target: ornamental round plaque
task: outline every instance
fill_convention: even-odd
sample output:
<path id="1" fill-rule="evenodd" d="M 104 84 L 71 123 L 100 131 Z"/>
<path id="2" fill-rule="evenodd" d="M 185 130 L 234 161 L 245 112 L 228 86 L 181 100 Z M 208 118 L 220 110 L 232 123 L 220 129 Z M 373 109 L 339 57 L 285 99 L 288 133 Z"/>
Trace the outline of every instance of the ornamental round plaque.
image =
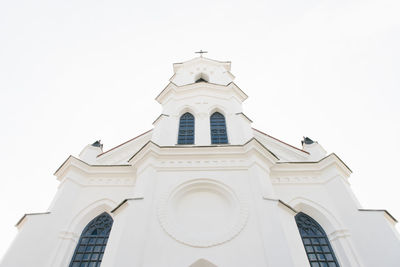
<path id="1" fill-rule="evenodd" d="M 184 183 L 178 186 L 170 192 L 166 193 L 160 200 L 158 214 L 159 220 L 162 227 L 171 237 L 184 244 L 196 247 L 208 247 L 217 245 L 230 240 L 236 236 L 242 229 L 246 223 L 248 215 L 247 205 L 227 186 L 217 181 L 208 179 L 196 179 Z"/>

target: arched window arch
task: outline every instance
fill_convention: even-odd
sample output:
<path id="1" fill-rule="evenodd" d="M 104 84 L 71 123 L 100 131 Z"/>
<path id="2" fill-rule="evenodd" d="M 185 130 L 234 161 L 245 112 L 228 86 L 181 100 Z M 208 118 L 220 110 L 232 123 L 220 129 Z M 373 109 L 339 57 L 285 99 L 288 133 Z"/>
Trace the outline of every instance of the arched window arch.
<path id="1" fill-rule="evenodd" d="M 224 115 L 218 112 L 215 112 L 211 115 L 210 120 L 211 140 L 212 145 L 213 144 L 227 144 L 228 142 L 226 127 L 226 124 Z"/>
<path id="2" fill-rule="evenodd" d="M 112 227 L 113 221 L 111 217 L 108 213 L 104 212 L 95 218 L 86 226 L 81 235 L 70 264 L 69 267 L 99 267 L 101 263 L 110 232 Z"/>
<path id="3" fill-rule="evenodd" d="M 179 125 L 178 140 L 178 144 L 194 144 L 194 117 L 191 113 L 187 112 L 181 116 L 180 119 Z"/>
<path id="4" fill-rule="evenodd" d="M 306 251 L 309 262 L 311 267 L 339 267 L 339 264 L 325 232 L 318 222 L 313 219 L 309 216 L 305 214 L 300 212 L 295 217 L 296 223 L 301 236 L 304 247 Z"/>

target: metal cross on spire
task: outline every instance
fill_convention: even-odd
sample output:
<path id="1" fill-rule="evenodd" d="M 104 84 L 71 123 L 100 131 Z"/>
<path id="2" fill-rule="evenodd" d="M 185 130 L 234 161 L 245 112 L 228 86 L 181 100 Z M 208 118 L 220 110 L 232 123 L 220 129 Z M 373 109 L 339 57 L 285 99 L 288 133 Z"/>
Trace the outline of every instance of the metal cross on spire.
<path id="1" fill-rule="evenodd" d="M 209 53 L 206 51 L 201 50 L 196 52 L 194 52 L 200 54 L 200 58 L 201 56 L 202 58 L 204 53 Z"/>

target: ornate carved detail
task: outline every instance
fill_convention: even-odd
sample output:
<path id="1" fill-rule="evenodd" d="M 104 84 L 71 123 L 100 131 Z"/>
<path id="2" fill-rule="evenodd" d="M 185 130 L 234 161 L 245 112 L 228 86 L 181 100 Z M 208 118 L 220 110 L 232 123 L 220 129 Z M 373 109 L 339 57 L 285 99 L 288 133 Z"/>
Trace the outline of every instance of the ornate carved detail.
<path id="1" fill-rule="evenodd" d="M 306 237 L 311 236 L 313 237 L 318 236 L 325 236 L 325 233 L 319 224 L 317 224 L 315 220 L 303 213 L 299 213 L 296 217 L 296 222 L 302 237 Z"/>
<path id="2" fill-rule="evenodd" d="M 325 179 L 322 179 L 318 177 L 308 177 L 304 176 L 300 177 L 287 177 L 281 176 L 283 177 L 275 177 L 271 178 L 272 183 L 276 184 L 291 183 L 321 183 L 325 181 Z"/>
<path id="3" fill-rule="evenodd" d="M 242 195 L 240 198 L 230 188 L 223 184 L 214 180 L 206 179 L 195 179 L 184 183 L 165 193 L 160 199 L 158 205 L 158 217 L 160 224 L 167 234 L 177 241 L 186 245 L 194 247 L 212 247 L 229 241 L 239 234 L 246 224 L 248 217 L 248 206 Z M 222 203 L 226 205 L 222 211 L 226 213 L 226 217 L 228 221 L 219 222 L 215 224 L 212 217 L 218 210 L 210 206 L 212 209 L 209 223 L 209 227 L 213 228 L 212 233 L 202 233 L 203 228 L 201 225 L 197 232 L 196 227 L 187 222 L 187 218 L 181 219 L 178 214 L 182 203 L 185 204 L 187 200 L 191 198 L 191 193 L 194 198 L 198 192 L 207 192 L 211 194 L 215 194 L 217 201 L 216 206 Z M 207 210 L 203 209 L 196 216 L 208 219 Z M 196 204 L 193 207 L 189 205 L 185 207 L 185 211 L 191 211 L 197 208 Z M 202 202 L 200 200 L 197 204 Z"/>

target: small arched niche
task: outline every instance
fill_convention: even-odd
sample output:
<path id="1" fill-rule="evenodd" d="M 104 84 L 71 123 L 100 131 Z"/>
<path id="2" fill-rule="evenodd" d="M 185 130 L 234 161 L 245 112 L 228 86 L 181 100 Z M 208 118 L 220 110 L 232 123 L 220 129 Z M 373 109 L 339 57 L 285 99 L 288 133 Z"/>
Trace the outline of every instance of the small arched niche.
<path id="1" fill-rule="evenodd" d="M 195 75 L 195 80 L 194 78 L 195 83 L 205 82 L 209 82 L 209 76 L 207 74 L 203 73 L 197 73 L 199 74 Z"/>
<path id="2" fill-rule="evenodd" d="M 204 259 L 200 259 L 198 260 L 189 266 L 190 267 L 216 267 L 218 266 Z"/>

